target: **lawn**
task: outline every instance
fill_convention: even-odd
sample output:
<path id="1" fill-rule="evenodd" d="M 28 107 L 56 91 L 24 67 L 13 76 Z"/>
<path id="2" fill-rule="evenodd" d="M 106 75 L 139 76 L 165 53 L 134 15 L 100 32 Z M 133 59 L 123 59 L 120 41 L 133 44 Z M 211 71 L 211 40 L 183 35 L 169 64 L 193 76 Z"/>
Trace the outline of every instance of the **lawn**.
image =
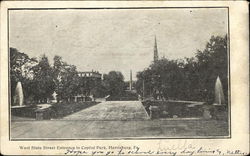
<path id="1" fill-rule="evenodd" d="M 87 101 L 89 102 L 68 102 L 51 104 L 51 107 L 44 109 L 43 114 L 43 118 L 46 119 L 58 119 L 62 118 L 66 116 L 82 110 L 95 105 L 99 103 L 97 102 L 93 102 Z M 38 108 L 36 105 L 30 105 L 30 106 L 19 108 L 13 108 L 11 109 L 11 113 L 13 116 L 31 118 L 36 118 L 36 113 L 35 113 Z"/>
<path id="2" fill-rule="evenodd" d="M 87 101 L 89 102 L 85 102 L 69 103 L 57 103 L 51 106 L 53 107 L 50 107 L 50 114 L 51 118 L 55 119 L 62 118 L 66 116 L 82 110 L 95 105 L 99 103 L 100 102 L 93 102 Z"/>
<path id="3" fill-rule="evenodd" d="M 148 114 L 150 113 L 150 106 L 156 106 L 160 109 L 156 110 L 158 111 L 157 115 L 158 113 L 159 118 L 172 118 L 173 116 L 177 116 L 183 118 L 198 117 L 202 117 L 203 111 L 202 106 L 198 106 L 191 108 L 187 106 L 191 104 L 190 103 L 182 102 L 164 101 L 145 101 L 141 103 L 143 104 L 143 105 Z"/>
<path id="4" fill-rule="evenodd" d="M 199 102 L 185 101 L 156 101 L 149 100 L 141 102 L 143 105 L 148 114 L 150 114 L 150 106 L 156 106 L 157 109 L 154 110 L 154 114 L 158 115 L 157 116 L 156 118 L 171 118 L 175 117 L 182 118 L 201 118 L 203 117 L 204 109 L 206 106 L 208 108 L 212 116 L 216 119 L 220 119 L 227 120 L 228 118 L 228 114 L 227 107 L 226 105 L 216 106 L 205 104 L 196 104 Z"/>
<path id="5" fill-rule="evenodd" d="M 107 97 L 107 101 L 137 101 L 138 99 L 138 95 L 136 93 L 129 91 L 124 91 L 122 95 L 113 96 L 111 95 L 108 99 Z"/>

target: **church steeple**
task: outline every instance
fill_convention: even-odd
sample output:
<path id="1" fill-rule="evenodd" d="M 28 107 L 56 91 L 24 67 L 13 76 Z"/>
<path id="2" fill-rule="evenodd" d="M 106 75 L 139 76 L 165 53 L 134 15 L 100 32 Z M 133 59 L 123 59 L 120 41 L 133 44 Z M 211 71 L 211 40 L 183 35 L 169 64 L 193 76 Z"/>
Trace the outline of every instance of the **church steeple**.
<path id="1" fill-rule="evenodd" d="M 156 37 L 155 35 L 155 39 L 154 50 L 154 61 L 155 63 L 158 59 L 158 55 L 157 42 Z"/>

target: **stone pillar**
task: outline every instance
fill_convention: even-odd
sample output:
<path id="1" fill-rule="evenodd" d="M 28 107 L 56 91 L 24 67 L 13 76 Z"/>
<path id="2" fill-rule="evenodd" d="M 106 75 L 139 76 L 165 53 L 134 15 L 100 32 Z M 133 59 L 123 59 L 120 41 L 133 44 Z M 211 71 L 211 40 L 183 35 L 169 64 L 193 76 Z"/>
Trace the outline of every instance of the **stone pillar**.
<path id="1" fill-rule="evenodd" d="M 43 109 L 39 109 L 35 111 L 36 115 L 36 120 L 43 120 L 44 118 L 44 110 Z"/>
<path id="2" fill-rule="evenodd" d="M 150 113 L 150 118 L 152 119 L 159 118 L 159 107 L 157 106 L 151 106 L 149 107 Z"/>

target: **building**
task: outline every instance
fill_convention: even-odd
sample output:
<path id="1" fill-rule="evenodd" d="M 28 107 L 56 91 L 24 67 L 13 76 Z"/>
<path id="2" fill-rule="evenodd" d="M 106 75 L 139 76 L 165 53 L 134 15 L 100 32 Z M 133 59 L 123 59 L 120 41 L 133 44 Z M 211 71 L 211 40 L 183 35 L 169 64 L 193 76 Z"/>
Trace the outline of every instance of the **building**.
<path id="1" fill-rule="evenodd" d="M 98 79 L 101 79 L 102 75 L 103 74 L 101 74 L 97 71 L 92 71 L 88 72 L 89 71 L 85 72 L 78 72 L 78 76 L 82 78 Z"/>
<path id="2" fill-rule="evenodd" d="M 95 71 L 91 70 L 93 71 L 79 72 L 78 73 L 79 78 L 80 76 L 80 80 L 79 91 L 80 91 L 78 95 L 74 96 L 74 100 L 75 102 L 80 101 L 93 101 L 95 96 L 93 92 L 94 89 L 101 85 L 102 78 L 102 74 L 101 74 L 97 71 Z"/>

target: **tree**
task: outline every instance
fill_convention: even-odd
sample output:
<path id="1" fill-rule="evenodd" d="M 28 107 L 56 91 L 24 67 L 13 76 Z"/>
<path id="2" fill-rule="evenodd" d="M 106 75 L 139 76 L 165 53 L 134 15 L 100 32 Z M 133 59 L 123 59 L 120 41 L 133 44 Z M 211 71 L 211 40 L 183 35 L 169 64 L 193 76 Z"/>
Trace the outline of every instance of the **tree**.
<path id="1" fill-rule="evenodd" d="M 160 96 L 162 96 L 167 99 L 170 98 L 178 98 L 178 96 L 181 96 L 181 91 L 182 93 L 181 86 L 183 78 L 182 67 L 183 66 L 180 60 L 169 60 L 164 58 L 154 62 L 154 63 L 150 65 L 150 67 L 142 72 L 137 74 L 138 81 L 137 82 L 137 89 L 138 93 L 142 95 L 142 90 L 141 86 L 143 85 L 142 83 L 144 83 L 144 93 L 145 96 L 151 96 L 155 98 L 155 99 Z"/>
<path id="2" fill-rule="evenodd" d="M 228 85 L 228 74 L 227 43 L 227 35 L 223 36 L 225 37 L 216 36 L 218 37 L 212 36 L 210 40 L 206 45 L 206 48 L 202 51 L 199 50 L 196 54 L 197 63 L 198 63 L 196 71 L 199 73 L 198 76 L 199 81 L 198 82 L 201 94 L 199 95 L 208 100 L 206 101 L 212 102 L 214 99 L 214 85 L 217 77 L 218 75 L 221 79 L 224 91 L 225 96 L 227 101 L 228 93 L 227 95 Z"/>
<path id="3" fill-rule="evenodd" d="M 24 95 L 24 99 L 26 100 L 29 98 L 33 99 L 31 98 L 34 96 L 33 87 L 33 77 L 34 75 L 32 67 L 36 65 L 38 61 L 34 58 L 30 58 L 27 54 L 19 52 L 18 50 L 14 48 L 10 48 L 10 71 L 11 89 L 11 104 L 13 104 L 13 99 L 15 91 L 16 86 L 18 81 L 19 81 L 22 83 Z"/>
<path id="4" fill-rule="evenodd" d="M 63 100 L 68 99 L 73 96 L 77 94 L 78 93 L 79 81 L 78 73 L 76 69 L 76 66 L 72 65 L 63 66 L 66 68 L 62 74 L 61 83 L 62 84 L 59 88 L 59 94 Z"/>
<path id="5" fill-rule="evenodd" d="M 205 101 L 209 103 L 212 103 L 214 99 L 214 87 L 217 76 L 220 76 L 223 86 L 225 96 L 227 102 L 228 78 L 228 73 L 227 50 L 227 36 L 223 37 L 216 37 L 212 36 L 208 43 L 206 44 L 206 48 L 202 51 L 198 50 L 195 56 L 191 58 L 180 59 L 176 60 L 169 60 L 164 58 L 154 62 L 146 70 L 137 73 L 137 79 L 136 88 L 138 93 L 142 95 L 142 87 L 144 83 L 144 96 L 150 96 L 156 98 L 156 93 L 162 93 L 165 98 L 185 100 L 194 100 Z"/>
<path id="6" fill-rule="evenodd" d="M 103 82 L 99 81 L 101 82 L 97 84 L 91 89 L 91 94 L 96 98 L 101 98 L 106 96 L 107 94 L 107 90 Z"/>
<path id="7" fill-rule="evenodd" d="M 149 91 L 147 90 L 145 90 L 151 88 L 151 84 L 148 80 L 150 76 L 150 72 L 152 72 L 148 69 L 145 70 L 140 72 L 138 72 L 136 76 L 137 76 L 137 80 L 135 86 L 135 88 L 138 94 L 142 96 L 144 95 L 146 95 L 144 96 L 149 95 Z M 146 86 L 148 87 L 143 87 Z"/>
<path id="8" fill-rule="evenodd" d="M 162 59 L 158 61 L 151 65 L 151 69 L 153 72 L 153 80 L 155 81 L 154 86 L 154 90 L 157 90 L 158 92 L 162 92 L 163 95 L 166 99 L 171 98 L 175 99 L 181 97 L 182 89 L 183 76 L 182 69 L 181 65 L 180 60 L 174 60 Z"/>
<path id="9" fill-rule="evenodd" d="M 55 85 L 55 91 L 57 94 L 57 101 L 61 101 L 59 100 L 62 99 L 63 96 L 62 95 L 63 90 L 62 89 L 62 74 L 64 70 L 64 62 L 62 61 L 62 57 L 61 57 L 57 55 L 55 57 L 54 55 L 53 61 L 54 59 L 53 70 L 53 78 Z"/>
<path id="10" fill-rule="evenodd" d="M 60 100 L 61 99 L 66 100 L 71 97 L 75 95 L 79 92 L 79 80 L 78 73 L 76 67 L 77 66 L 67 64 L 67 63 L 61 60 L 63 59 L 59 56 L 55 56 L 54 58 L 53 73 L 53 77 L 56 88 L 55 89 L 58 95 L 57 95 L 59 102 Z"/>
<path id="11" fill-rule="evenodd" d="M 50 98 L 55 89 L 55 84 L 53 80 L 53 72 L 52 68 L 49 63 L 48 59 L 44 54 L 40 59 L 38 64 L 37 65 L 33 67 L 34 73 L 34 87 L 35 99 L 38 103 L 41 102 L 47 102 L 47 98 Z"/>
<path id="12" fill-rule="evenodd" d="M 125 83 L 124 81 L 124 77 L 121 72 L 117 71 L 111 71 L 107 74 L 104 74 L 103 79 L 104 83 L 104 87 L 108 90 L 107 91 L 109 94 L 110 95 L 114 97 L 117 97 L 122 95 L 124 91 L 124 87 Z"/>

